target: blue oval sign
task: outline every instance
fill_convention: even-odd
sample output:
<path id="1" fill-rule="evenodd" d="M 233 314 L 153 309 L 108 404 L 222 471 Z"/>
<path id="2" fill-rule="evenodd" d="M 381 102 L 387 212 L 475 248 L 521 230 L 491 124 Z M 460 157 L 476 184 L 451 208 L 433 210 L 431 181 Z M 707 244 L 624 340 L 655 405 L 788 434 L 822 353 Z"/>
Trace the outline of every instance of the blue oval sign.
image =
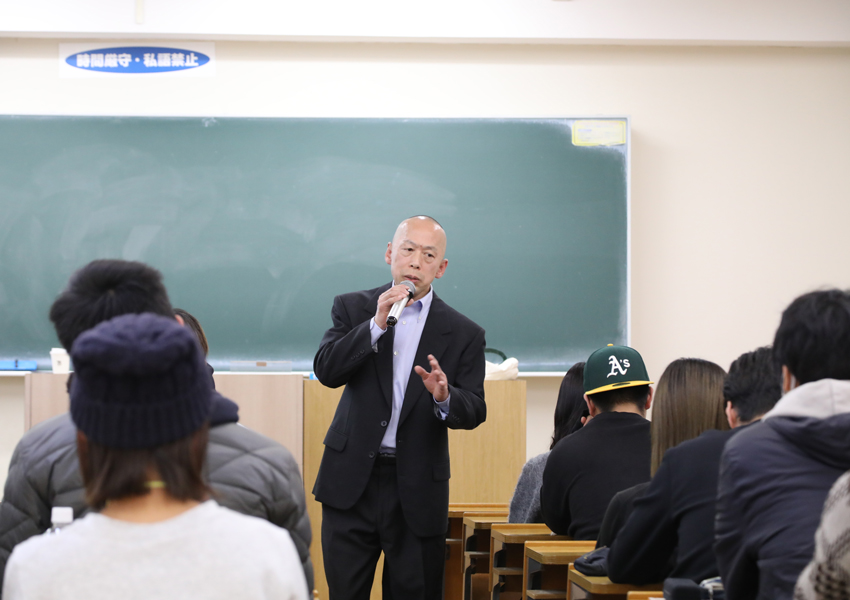
<path id="1" fill-rule="evenodd" d="M 73 67 L 91 71 L 115 73 L 155 73 L 193 69 L 204 65 L 209 62 L 210 57 L 200 52 L 176 48 L 156 47 L 116 47 L 91 50 L 70 55 L 66 60 L 67 64 Z"/>

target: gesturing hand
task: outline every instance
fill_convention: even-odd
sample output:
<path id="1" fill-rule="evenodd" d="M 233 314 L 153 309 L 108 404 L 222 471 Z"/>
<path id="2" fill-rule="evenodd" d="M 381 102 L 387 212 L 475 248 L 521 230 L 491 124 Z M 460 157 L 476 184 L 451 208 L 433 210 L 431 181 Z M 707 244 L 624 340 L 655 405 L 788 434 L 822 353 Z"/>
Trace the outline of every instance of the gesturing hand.
<path id="1" fill-rule="evenodd" d="M 428 355 L 429 362 L 431 367 L 430 373 L 420 366 L 415 366 L 414 370 L 421 378 L 426 388 L 432 395 L 437 402 L 443 402 L 449 397 L 449 391 L 447 379 L 445 373 L 441 370 L 438 362 L 433 355 Z"/>

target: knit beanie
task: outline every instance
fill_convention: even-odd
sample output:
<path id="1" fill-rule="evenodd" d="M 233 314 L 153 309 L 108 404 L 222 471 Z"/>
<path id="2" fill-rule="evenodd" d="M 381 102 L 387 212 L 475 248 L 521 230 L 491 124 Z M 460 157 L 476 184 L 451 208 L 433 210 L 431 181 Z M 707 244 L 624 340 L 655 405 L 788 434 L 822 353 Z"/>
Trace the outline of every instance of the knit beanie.
<path id="1" fill-rule="evenodd" d="M 108 447 L 127 449 L 151 448 L 187 437 L 199 429 L 209 417 L 213 392 L 211 381 L 202 351 L 193 333 L 172 319 L 148 313 L 123 315 L 104 322 L 80 335 L 72 346 L 71 355 L 75 370 L 70 389 L 71 417 L 77 427 L 92 441 Z"/>

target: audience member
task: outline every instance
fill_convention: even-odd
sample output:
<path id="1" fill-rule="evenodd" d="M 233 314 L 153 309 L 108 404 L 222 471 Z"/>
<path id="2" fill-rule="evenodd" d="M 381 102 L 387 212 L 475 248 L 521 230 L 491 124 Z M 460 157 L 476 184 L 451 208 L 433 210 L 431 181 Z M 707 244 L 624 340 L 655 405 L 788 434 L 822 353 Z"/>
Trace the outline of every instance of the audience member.
<path id="1" fill-rule="evenodd" d="M 775 359 L 781 367 L 783 396 L 761 421 L 736 434 L 726 445 L 721 461 L 717 506 L 715 551 L 728 599 L 791 600 L 798 576 L 813 556 L 815 534 L 826 496 L 838 477 L 850 468 L 850 339 L 850 294 L 837 290 L 810 292 L 794 300 L 784 312 L 773 345 Z"/>
<path id="2" fill-rule="evenodd" d="M 650 431 L 652 443 L 651 475 L 655 475 L 666 451 L 686 440 L 692 439 L 709 429 L 729 429 L 723 410 L 723 384 L 725 373 L 721 367 L 712 362 L 694 358 L 680 358 L 669 364 L 659 380 L 654 398 Z M 611 546 L 633 509 L 635 500 L 644 494 L 650 485 L 648 481 L 617 493 L 607 508 L 597 542 L 597 547 Z"/>
<path id="3" fill-rule="evenodd" d="M 667 450 L 645 494 L 635 500 L 633 511 L 611 546 L 608 558 L 608 573 L 613 582 L 645 584 L 661 581 L 667 577 L 686 578 L 699 582 L 719 574 L 712 550 L 719 464 L 724 445 L 732 435 L 723 422 L 723 401 L 733 402 L 750 421 L 761 416 L 753 411 L 765 412 L 780 398 L 781 392 L 770 348 L 763 348 L 743 355 L 733 362 L 724 383 L 722 369 L 714 363 L 696 359 L 682 359 L 671 364 L 660 379 L 653 409 L 653 430 L 657 419 L 669 426 L 698 435 Z M 678 436 L 659 433 L 659 439 L 676 440 Z M 694 415 L 693 421 L 701 422 L 695 429 L 688 415 Z M 669 411 L 672 403 L 685 410 Z M 747 424 L 738 420 L 736 426 Z"/>
<path id="4" fill-rule="evenodd" d="M 583 428 L 560 441 L 552 450 L 545 466 L 541 491 L 541 508 L 545 523 L 557 534 L 568 535 L 577 540 L 593 540 L 597 538 L 606 507 L 617 492 L 650 479 L 650 422 L 644 417 L 651 404 L 652 390 L 642 358 L 637 351 L 629 347 L 609 345 L 594 352 L 586 361 L 583 382 L 590 417 Z"/>
<path id="5" fill-rule="evenodd" d="M 63 529 L 61 534 L 34 537 L 17 546 L 9 559 L 3 588 L 6 600 L 43 598 L 76 600 L 174 598 L 307 600 L 308 590 L 298 554 L 288 532 L 261 519 L 245 516 L 212 502 L 202 473 L 206 450 L 212 401 L 215 396 L 201 350 L 193 335 L 172 319 L 151 314 L 127 314 L 105 322 L 79 335 L 70 352 L 76 372 L 70 386 L 71 417 L 77 429 L 75 437 L 86 499 L 93 512 Z"/>
<path id="6" fill-rule="evenodd" d="M 839 478 L 833 486 L 827 498 L 815 538 L 815 551 L 813 559 L 801 574 L 797 582 L 794 596 L 794 600 L 845 600 L 850 598 L 850 546 L 847 542 L 850 537 L 850 471 Z"/>
<path id="7" fill-rule="evenodd" d="M 238 424 L 238 405 L 216 394 L 211 408 L 209 442 L 207 461 L 208 479 L 220 504 L 242 513 L 263 518 L 288 530 L 298 550 L 309 586 L 313 586 L 313 569 L 309 551 L 312 534 L 306 509 L 303 485 L 297 464 L 289 451 L 278 443 Z M 73 507 L 75 517 L 81 517 L 87 510 L 76 451 L 76 431 L 70 415 L 66 413 L 43 422 L 26 433 L 18 444 L 12 457 L 0 510 L 0 577 L 14 545 L 49 529 L 52 506 Z M 69 350 L 78 336 L 101 322 L 123 314 L 150 313 L 175 318 L 160 272 L 142 263 L 115 260 L 96 260 L 73 273 L 68 285 L 51 307 L 50 316 L 62 345 Z"/>
<path id="8" fill-rule="evenodd" d="M 584 361 L 573 365 L 567 372 L 562 380 L 557 400 L 554 416 L 554 430 L 549 451 L 563 438 L 583 427 L 582 418 L 589 415 L 583 396 L 583 385 Z M 533 523 L 542 522 L 542 515 L 540 511 L 540 490 L 544 468 L 550 452 L 547 451 L 529 459 L 524 465 L 511 500 L 508 521 L 512 523 Z"/>

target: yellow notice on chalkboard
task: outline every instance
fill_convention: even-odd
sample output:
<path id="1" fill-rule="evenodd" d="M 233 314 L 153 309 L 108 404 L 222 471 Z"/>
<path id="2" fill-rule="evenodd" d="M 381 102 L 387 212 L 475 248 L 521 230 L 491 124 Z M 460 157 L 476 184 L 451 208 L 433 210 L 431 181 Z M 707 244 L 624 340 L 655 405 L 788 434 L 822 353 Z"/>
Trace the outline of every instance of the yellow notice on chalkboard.
<path id="1" fill-rule="evenodd" d="M 578 120 L 574 122 L 572 130 L 572 141 L 575 146 L 608 146 L 626 144 L 626 122 L 621 120 Z"/>

